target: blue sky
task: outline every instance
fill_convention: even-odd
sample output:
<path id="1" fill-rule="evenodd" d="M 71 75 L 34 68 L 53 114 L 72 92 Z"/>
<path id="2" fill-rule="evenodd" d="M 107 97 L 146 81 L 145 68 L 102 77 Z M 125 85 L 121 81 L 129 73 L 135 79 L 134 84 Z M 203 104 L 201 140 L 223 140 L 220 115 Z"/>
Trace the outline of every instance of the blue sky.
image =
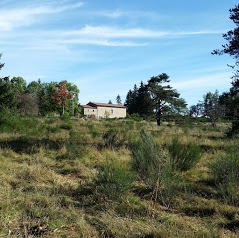
<path id="1" fill-rule="evenodd" d="M 114 103 L 117 95 L 121 95 L 123 102 L 128 91 L 141 81 L 146 82 L 151 77 L 165 72 L 170 76 L 171 84 L 190 105 L 197 103 L 209 91 L 213 92 L 217 89 L 221 92 L 228 90 L 230 86 L 232 71 L 227 65 L 234 61 L 227 56 L 212 56 L 210 52 L 225 43 L 222 34 L 235 27 L 229 17 L 229 9 L 234 7 L 239 1 L 209 0 L 194 1 L 190 0 L 174 0 L 168 1 L 150 0 L 100 0 L 88 0 L 84 1 L 76 0 L 0 0 L 0 50 L 3 54 L 1 61 L 5 66 L 0 72 L 0 76 L 21 76 L 28 82 L 39 79 L 43 82 L 59 81 L 66 80 L 77 85 L 80 90 L 79 101 L 84 104 L 90 101 L 107 102 L 111 99 Z"/>

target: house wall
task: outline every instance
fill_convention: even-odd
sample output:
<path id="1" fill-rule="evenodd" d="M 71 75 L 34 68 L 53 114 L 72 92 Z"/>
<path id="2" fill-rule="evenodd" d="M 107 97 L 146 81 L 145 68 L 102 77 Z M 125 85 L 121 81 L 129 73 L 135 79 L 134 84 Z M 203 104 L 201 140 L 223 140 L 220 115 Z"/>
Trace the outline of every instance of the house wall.
<path id="1" fill-rule="evenodd" d="M 93 115 L 97 118 L 98 118 L 97 113 L 97 109 L 84 108 L 84 114 L 85 116 L 89 116 Z"/>
<path id="2" fill-rule="evenodd" d="M 122 108 L 106 107 L 97 107 L 98 111 L 98 118 L 106 118 L 104 117 L 113 118 L 125 118 L 126 116 L 126 108 Z"/>

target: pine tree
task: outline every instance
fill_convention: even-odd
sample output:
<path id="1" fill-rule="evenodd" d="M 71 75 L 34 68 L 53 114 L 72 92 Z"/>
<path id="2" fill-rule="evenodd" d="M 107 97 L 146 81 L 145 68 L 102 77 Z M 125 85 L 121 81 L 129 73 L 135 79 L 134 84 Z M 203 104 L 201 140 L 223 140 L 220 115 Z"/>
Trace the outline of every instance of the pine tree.
<path id="1" fill-rule="evenodd" d="M 159 74 L 161 75 L 151 77 L 149 81 L 147 86 L 150 93 L 156 115 L 157 121 L 157 125 L 160 125 L 163 114 L 170 112 L 170 110 L 174 113 L 179 113 L 184 109 L 186 108 L 186 104 L 184 99 L 180 98 L 179 99 L 180 94 L 168 84 L 166 84 L 170 82 L 169 77 L 166 73 Z"/>
<path id="2" fill-rule="evenodd" d="M 118 94 L 116 98 L 116 103 L 120 105 L 122 105 L 122 103 L 120 95 Z"/>
<path id="3" fill-rule="evenodd" d="M 235 59 L 235 65 L 231 66 L 235 71 L 234 71 L 232 86 L 230 90 L 229 98 L 231 99 L 231 103 L 230 104 L 233 108 L 232 107 L 233 117 L 232 115 L 233 120 L 231 129 L 228 134 L 232 136 L 232 135 L 239 134 L 239 80 L 239 72 L 238 68 L 239 64 L 238 58 L 239 60 L 239 4 L 233 8 L 229 10 L 230 14 L 229 18 L 232 20 L 235 25 L 234 29 L 227 32 L 227 33 L 223 34 L 223 38 L 228 42 L 227 44 L 223 45 L 221 50 L 218 49 L 213 51 L 212 54 L 218 55 L 227 54 L 231 56 Z"/>

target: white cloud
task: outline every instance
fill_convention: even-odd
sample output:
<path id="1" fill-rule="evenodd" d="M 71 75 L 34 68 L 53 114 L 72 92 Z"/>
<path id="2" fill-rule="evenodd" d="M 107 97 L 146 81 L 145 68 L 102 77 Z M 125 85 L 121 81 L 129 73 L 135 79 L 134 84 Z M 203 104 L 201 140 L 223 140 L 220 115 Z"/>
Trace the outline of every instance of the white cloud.
<path id="1" fill-rule="evenodd" d="M 129 47 L 144 46 L 148 44 L 144 43 L 140 43 L 128 41 L 112 41 L 105 39 L 97 39 L 85 38 L 82 38 L 78 39 L 67 39 L 54 42 L 62 45 L 69 44 L 74 44 L 91 45 L 109 46 L 116 46 L 121 47 L 119 46 Z"/>
<path id="2" fill-rule="evenodd" d="M 84 3 L 76 3 L 78 4 L 73 4 L 61 6 L 59 7 L 49 6 L 33 7 L 29 7 L 17 9 L 0 11 L 0 31 L 9 31 L 15 28 L 24 26 L 28 26 L 32 24 L 35 18 L 36 17 L 40 15 L 59 13 L 73 9 L 81 7 Z"/>
<path id="3" fill-rule="evenodd" d="M 112 18 L 114 19 L 119 18 L 125 15 L 125 13 L 121 11 L 117 10 L 115 11 L 111 11 L 99 12 L 94 15 L 101 15 L 107 17 Z"/>
<path id="4" fill-rule="evenodd" d="M 160 37 L 168 35 L 168 33 L 163 31 L 154 31 L 149 29 L 137 28 L 117 28 L 105 26 L 91 26 L 87 25 L 79 30 L 66 32 L 62 33 L 66 36 L 74 35 L 75 36 L 89 36 L 93 37 L 114 38 L 147 38 Z"/>
<path id="5" fill-rule="evenodd" d="M 194 31 L 180 31 L 176 32 L 172 31 L 161 31 L 149 29 L 141 28 L 122 28 L 103 26 L 92 26 L 86 25 L 86 26 L 78 30 L 73 31 L 69 31 L 62 33 L 63 35 L 68 36 L 89 36 L 93 37 L 114 38 L 159 38 L 172 37 L 187 36 L 194 35 L 213 34 L 217 34 L 223 32 L 223 31 L 206 30 Z"/>

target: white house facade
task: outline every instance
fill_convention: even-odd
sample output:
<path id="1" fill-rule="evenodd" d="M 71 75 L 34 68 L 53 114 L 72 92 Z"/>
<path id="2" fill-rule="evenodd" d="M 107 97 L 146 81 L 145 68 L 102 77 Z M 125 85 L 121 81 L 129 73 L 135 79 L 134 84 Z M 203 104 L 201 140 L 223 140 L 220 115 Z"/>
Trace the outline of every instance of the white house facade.
<path id="1" fill-rule="evenodd" d="M 122 105 L 118 104 L 110 104 L 102 103 L 90 102 L 86 105 L 81 105 L 84 111 L 84 116 L 98 118 L 125 118 L 126 116 L 126 107 Z"/>

